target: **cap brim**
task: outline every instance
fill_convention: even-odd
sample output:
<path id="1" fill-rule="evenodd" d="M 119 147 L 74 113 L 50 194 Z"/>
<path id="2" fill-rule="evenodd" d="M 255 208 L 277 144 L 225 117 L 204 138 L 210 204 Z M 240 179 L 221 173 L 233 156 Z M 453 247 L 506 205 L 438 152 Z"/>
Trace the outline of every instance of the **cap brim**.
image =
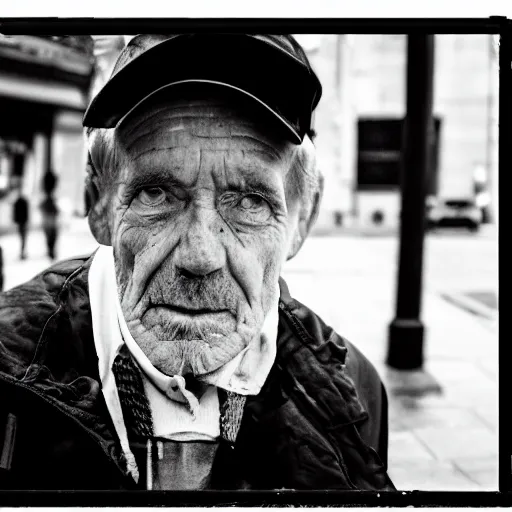
<path id="1" fill-rule="evenodd" d="M 118 121 L 117 126 L 119 126 L 129 117 L 151 98 L 165 90 L 170 88 L 182 86 L 188 84 L 203 84 L 207 86 L 218 86 L 229 89 L 241 94 L 250 99 L 263 108 L 280 123 L 289 140 L 296 144 L 301 144 L 302 141 L 300 136 L 291 124 L 287 122 L 284 118 L 262 101 L 252 94 L 240 88 L 234 86 L 230 84 L 211 80 L 195 79 L 187 79 L 167 84 L 152 92 L 146 96 L 133 107 Z"/>

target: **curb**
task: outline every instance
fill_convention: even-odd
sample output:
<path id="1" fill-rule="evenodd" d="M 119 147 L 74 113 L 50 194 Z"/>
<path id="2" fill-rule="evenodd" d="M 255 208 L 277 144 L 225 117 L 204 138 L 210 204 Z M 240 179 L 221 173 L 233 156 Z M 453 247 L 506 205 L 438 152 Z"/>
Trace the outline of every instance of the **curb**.
<path id="1" fill-rule="evenodd" d="M 309 237 L 339 237 L 380 238 L 400 238 L 400 226 L 382 226 L 378 227 L 353 225 L 355 226 L 332 227 L 322 226 L 314 226 L 311 231 Z M 477 233 L 472 233 L 463 229 L 453 228 L 426 230 L 424 234 L 425 238 L 441 238 L 452 237 L 475 238 L 486 239 L 496 237 L 496 228 L 493 225 L 483 228 Z"/>
<path id="2" fill-rule="evenodd" d="M 440 293 L 440 296 L 445 300 L 471 313 L 485 318 L 489 320 L 497 320 L 498 315 L 498 311 L 488 307 L 480 302 L 465 295 L 461 292 L 453 292 L 449 293 Z"/>
<path id="3" fill-rule="evenodd" d="M 346 227 L 342 228 L 317 228 L 311 231 L 309 236 L 318 238 L 327 237 L 347 236 L 352 237 L 371 237 L 375 238 L 382 237 L 397 237 L 399 234 L 399 230 L 392 228 L 376 228 L 376 229 L 356 227 Z"/>

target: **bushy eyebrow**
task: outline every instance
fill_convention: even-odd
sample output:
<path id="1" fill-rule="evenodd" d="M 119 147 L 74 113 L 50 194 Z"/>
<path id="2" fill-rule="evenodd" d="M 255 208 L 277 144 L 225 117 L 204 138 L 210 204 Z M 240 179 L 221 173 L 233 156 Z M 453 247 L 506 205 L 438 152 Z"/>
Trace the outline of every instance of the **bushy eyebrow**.
<path id="1" fill-rule="evenodd" d="M 168 170 L 154 168 L 139 172 L 128 179 L 126 185 L 128 193 L 132 193 L 148 186 L 164 185 L 179 188 L 185 188 L 184 184 L 174 177 Z"/>
<path id="2" fill-rule="evenodd" d="M 260 178 L 270 171 L 267 167 L 258 165 L 257 167 L 253 165 L 250 173 L 239 168 L 240 179 L 227 185 L 227 189 L 238 191 L 242 193 L 247 192 L 258 192 L 265 196 L 279 200 L 281 199 L 278 188 L 267 181 Z"/>
<path id="3" fill-rule="evenodd" d="M 278 191 L 264 183 L 258 182 L 246 182 L 245 184 L 237 183 L 228 185 L 227 190 L 232 192 L 236 192 L 240 194 L 251 194 L 251 193 L 260 195 L 270 202 L 273 206 L 277 207 L 283 203 L 283 201 Z"/>
<path id="4" fill-rule="evenodd" d="M 185 184 L 170 174 L 169 171 L 155 168 L 136 174 L 127 181 L 126 185 L 128 193 L 132 193 L 146 187 L 152 186 L 163 185 L 170 187 L 179 188 L 183 189 L 188 188 Z M 279 193 L 275 188 L 268 184 L 250 176 L 245 176 L 244 179 L 237 183 L 229 183 L 225 189 L 242 193 L 252 192 L 259 193 L 270 199 L 277 200 L 281 199 Z"/>

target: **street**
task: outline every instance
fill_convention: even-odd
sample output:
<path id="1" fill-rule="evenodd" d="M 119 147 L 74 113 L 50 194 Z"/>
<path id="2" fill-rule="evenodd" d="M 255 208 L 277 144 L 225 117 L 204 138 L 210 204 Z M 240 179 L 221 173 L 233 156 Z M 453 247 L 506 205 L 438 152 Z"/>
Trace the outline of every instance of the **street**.
<path id="1" fill-rule="evenodd" d="M 426 327 L 425 348 L 425 372 L 396 372 L 386 367 L 385 360 L 388 326 L 394 315 L 398 241 L 396 236 L 350 236 L 337 233 L 309 238 L 296 259 L 288 262 L 283 275 L 294 297 L 312 309 L 339 333 L 357 345 L 376 367 L 387 386 L 390 405 L 390 433 L 389 474 L 400 490 L 497 490 L 497 399 L 498 345 L 497 312 L 489 301 L 477 304 L 479 295 L 492 296 L 497 289 L 497 241 L 495 227 L 487 226 L 480 233 L 450 232 L 429 234 L 425 241 L 423 319 Z M 18 260 L 19 242 L 13 233 L 0 237 L 4 253 L 5 289 L 21 284 L 51 263 L 46 257 L 42 233 L 34 230 L 29 236 L 26 262 Z M 74 220 L 58 242 L 58 259 L 92 252 L 97 245 L 83 220 Z M 425 374 L 432 386 L 415 386 L 414 382 L 423 382 Z M 474 304 L 473 312 L 468 305 Z"/>

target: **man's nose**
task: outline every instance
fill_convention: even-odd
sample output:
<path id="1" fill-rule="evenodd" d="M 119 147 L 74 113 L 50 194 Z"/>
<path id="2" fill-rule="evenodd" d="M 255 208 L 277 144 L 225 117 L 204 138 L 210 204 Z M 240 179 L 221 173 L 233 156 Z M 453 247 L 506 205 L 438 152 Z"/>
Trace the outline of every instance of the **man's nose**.
<path id="1" fill-rule="evenodd" d="M 191 214 L 190 221 L 187 225 L 178 245 L 175 263 L 178 271 L 184 276 L 190 278 L 203 277 L 223 268 L 226 262 L 226 256 L 225 249 L 220 238 L 222 227 L 215 227 L 218 223 L 216 219 L 217 214 L 215 210 L 198 206 Z"/>

